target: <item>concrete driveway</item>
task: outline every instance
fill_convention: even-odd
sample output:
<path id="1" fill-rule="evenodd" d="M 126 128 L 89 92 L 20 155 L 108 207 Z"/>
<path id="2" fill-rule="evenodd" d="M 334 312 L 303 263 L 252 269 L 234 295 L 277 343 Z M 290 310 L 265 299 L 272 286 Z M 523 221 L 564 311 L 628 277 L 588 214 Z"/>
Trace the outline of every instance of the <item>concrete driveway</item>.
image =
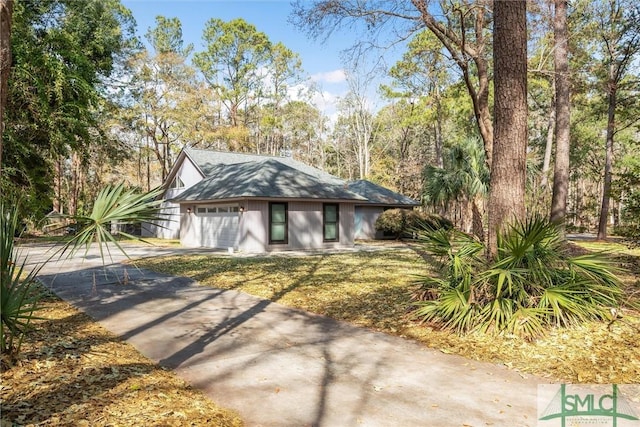
<path id="1" fill-rule="evenodd" d="M 324 317 L 289 308 L 242 293 L 201 286 L 192 280 L 164 275 L 120 264 L 124 257 L 114 253 L 112 262 L 103 268 L 98 252 L 93 248 L 87 255 L 60 262 L 51 262 L 42 269 L 39 277 L 50 289 L 132 344 L 146 356 L 171 369 L 222 405 L 237 410 L 250 426 L 535 426 L 537 385 L 549 381 L 521 374 L 498 365 L 477 362 L 453 355 L 446 355 L 410 341 L 356 327 Z M 132 258 L 194 251 L 186 249 L 128 245 L 127 249 Z M 46 259 L 48 246 L 23 247 L 31 262 Z"/>

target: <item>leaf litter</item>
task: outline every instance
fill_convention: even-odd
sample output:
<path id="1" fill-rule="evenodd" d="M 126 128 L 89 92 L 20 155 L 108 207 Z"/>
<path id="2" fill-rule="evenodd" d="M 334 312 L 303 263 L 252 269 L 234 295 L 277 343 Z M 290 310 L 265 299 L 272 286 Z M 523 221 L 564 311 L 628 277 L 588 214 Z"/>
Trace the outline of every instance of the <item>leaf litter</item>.
<path id="1" fill-rule="evenodd" d="M 238 414 L 217 405 L 198 390 L 192 388 L 174 374 L 141 355 L 134 347 L 114 336 L 86 315 L 79 312 L 63 301 L 50 297 L 44 303 L 39 315 L 46 319 L 34 321 L 36 328 L 27 335 L 17 363 L 3 371 L 0 398 L 2 407 L 1 426 L 145 426 L 223 426 L 234 427 L 244 425 Z"/>

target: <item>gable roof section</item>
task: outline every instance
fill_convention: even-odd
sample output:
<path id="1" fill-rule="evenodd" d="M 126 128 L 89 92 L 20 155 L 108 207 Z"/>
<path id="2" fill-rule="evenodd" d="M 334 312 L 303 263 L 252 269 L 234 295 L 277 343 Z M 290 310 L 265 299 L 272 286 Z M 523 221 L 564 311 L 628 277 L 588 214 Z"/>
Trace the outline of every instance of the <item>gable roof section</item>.
<path id="1" fill-rule="evenodd" d="M 170 201 L 176 202 L 195 201 L 206 201 L 252 197 L 271 198 L 333 199 L 338 200 L 351 200 L 355 202 L 366 202 L 365 198 L 349 189 L 345 182 L 329 175 L 332 179 L 324 179 L 324 177 L 311 175 L 282 162 L 280 158 L 273 158 L 261 156 L 254 156 L 260 159 L 236 163 L 225 164 L 204 163 L 207 177 Z"/>
<path id="2" fill-rule="evenodd" d="M 400 207 L 419 206 L 420 202 L 366 180 L 348 182 L 321 170 L 297 161 L 292 158 L 196 149 L 185 147 L 182 151 L 167 179 L 166 185 L 172 180 L 180 165 L 187 157 L 198 170 L 204 179 L 171 200 L 175 202 L 186 201 L 210 201 L 214 200 L 253 197 L 272 198 L 294 198 L 351 200 L 360 205 L 376 205 Z"/>
<path id="3" fill-rule="evenodd" d="M 160 197 L 165 198 L 167 190 L 169 190 L 171 184 L 174 180 L 182 166 L 185 160 L 185 159 L 189 158 L 186 151 L 187 151 L 185 146 L 180 152 L 164 181 L 161 186 L 164 187 L 165 191 Z M 203 178 L 206 178 L 201 169 L 191 160 L 190 161 L 194 165 Z"/>
<path id="4" fill-rule="evenodd" d="M 321 170 L 297 161 L 290 157 L 282 157 L 239 153 L 194 149 L 189 147 L 185 147 L 184 152 L 192 161 L 205 177 L 211 176 L 213 172 L 220 164 L 229 165 L 250 162 L 262 162 L 266 160 L 274 160 L 297 170 L 326 182 L 342 185 L 345 181 Z"/>
<path id="5" fill-rule="evenodd" d="M 367 200 L 362 204 L 379 205 L 408 206 L 419 206 L 420 202 L 386 188 L 378 185 L 366 180 L 356 180 L 348 183 L 348 189 L 353 192 L 359 194 Z"/>

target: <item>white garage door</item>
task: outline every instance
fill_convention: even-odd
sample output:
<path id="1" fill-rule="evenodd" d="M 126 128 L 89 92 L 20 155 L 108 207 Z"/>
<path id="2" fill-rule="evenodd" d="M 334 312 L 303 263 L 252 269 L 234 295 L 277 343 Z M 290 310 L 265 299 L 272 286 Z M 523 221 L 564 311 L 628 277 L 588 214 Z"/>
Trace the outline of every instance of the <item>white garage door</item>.
<path id="1" fill-rule="evenodd" d="M 239 215 L 236 208 L 198 208 L 196 213 L 200 221 L 200 245 L 204 247 L 222 248 L 237 247 L 237 240 L 239 225 Z M 207 209 L 208 212 L 202 212 L 202 209 Z M 229 211 L 224 213 L 223 209 Z"/>

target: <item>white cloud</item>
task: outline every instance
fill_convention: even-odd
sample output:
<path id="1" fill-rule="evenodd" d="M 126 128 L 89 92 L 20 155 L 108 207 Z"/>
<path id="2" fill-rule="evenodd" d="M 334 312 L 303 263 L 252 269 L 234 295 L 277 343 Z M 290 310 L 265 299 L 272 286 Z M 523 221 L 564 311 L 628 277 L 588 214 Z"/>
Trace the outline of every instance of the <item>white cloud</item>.
<path id="1" fill-rule="evenodd" d="M 344 89 L 342 88 L 330 91 L 322 89 L 319 85 L 312 83 L 310 86 L 308 82 L 291 87 L 289 93 L 291 99 L 308 102 L 316 107 L 324 115 L 328 118 L 330 123 L 333 124 L 337 120 L 338 114 L 338 104 L 340 100 L 344 95 Z"/>
<path id="2" fill-rule="evenodd" d="M 342 83 L 346 81 L 346 72 L 342 69 L 339 69 L 327 72 L 323 72 L 314 74 L 310 77 L 313 82 L 323 83 L 329 83 L 333 84 L 338 83 Z"/>
<path id="3" fill-rule="evenodd" d="M 338 104 L 342 98 L 343 94 L 338 94 L 334 93 L 324 90 L 314 92 L 311 101 L 329 120 L 331 126 L 336 122 L 339 115 L 338 110 Z"/>
<path id="4" fill-rule="evenodd" d="M 323 91 L 321 92 L 314 92 L 312 99 L 312 103 L 318 107 L 321 111 L 325 111 L 329 109 L 334 109 L 337 103 L 339 97 L 338 96 L 327 91 Z"/>

